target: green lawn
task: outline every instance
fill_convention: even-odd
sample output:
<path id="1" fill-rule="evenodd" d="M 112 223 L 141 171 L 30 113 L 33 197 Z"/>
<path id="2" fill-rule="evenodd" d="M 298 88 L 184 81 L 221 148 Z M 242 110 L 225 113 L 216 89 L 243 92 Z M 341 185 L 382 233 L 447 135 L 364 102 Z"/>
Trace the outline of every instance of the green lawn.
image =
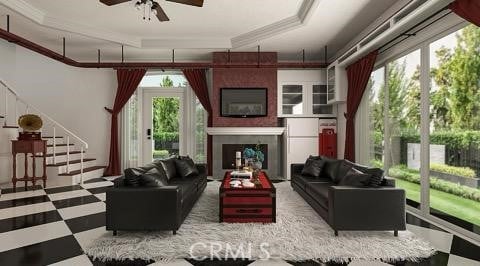
<path id="1" fill-rule="evenodd" d="M 455 195 L 440 191 L 432 189 L 430 189 L 430 204 L 432 208 L 436 209 L 449 214 L 456 217 L 475 224 L 480 226 L 480 203 L 475 201 L 459 197 Z M 406 190 L 406 197 L 417 202 L 420 202 L 420 185 L 399 179 L 396 179 L 396 186 Z"/>

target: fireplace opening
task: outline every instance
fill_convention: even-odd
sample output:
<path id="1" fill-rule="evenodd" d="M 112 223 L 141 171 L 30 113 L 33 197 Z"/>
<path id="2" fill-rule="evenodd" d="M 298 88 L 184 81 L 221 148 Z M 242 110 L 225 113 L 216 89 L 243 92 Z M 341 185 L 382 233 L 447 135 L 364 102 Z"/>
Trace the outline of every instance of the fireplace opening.
<path id="1" fill-rule="evenodd" d="M 238 151 L 242 152 L 243 157 L 243 151 L 247 148 L 251 148 L 255 150 L 258 144 L 222 144 L 222 169 L 235 169 L 235 155 Z M 268 169 L 268 144 L 260 144 L 259 149 L 264 155 L 264 160 L 262 164 L 262 169 Z M 242 164 L 244 164 L 244 158 L 242 158 Z"/>

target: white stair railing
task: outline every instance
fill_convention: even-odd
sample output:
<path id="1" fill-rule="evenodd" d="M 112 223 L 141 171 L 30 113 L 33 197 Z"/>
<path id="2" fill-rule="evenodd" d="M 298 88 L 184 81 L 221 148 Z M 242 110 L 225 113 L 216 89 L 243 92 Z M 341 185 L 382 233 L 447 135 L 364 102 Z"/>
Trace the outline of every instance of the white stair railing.
<path id="1" fill-rule="evenodd" d="M 21 98 L 6 82 L 0 79 L 0 83 L 4 88 L 4 110 L 0 110 L 5 112 L 0 115 L 4 117 L 4 127 L 9 127 L 8 122 L 12 120 L 9 111 L 9 96 L 15 97 L 14 105 L 14 109 L 13 120 L 16 124 L 18 117 L 18 110 L 19 102 L 25 106 L 25 113 L 32 111 L 39 116 L 52 127 L 53 139 L 52 143 L 53 153 L 53 164 L 57 164 L 57 128 L 61 130 L 65 134 L 66 140 L 66 169 L 67 173 L 70 173 L 70 137 L 72 137 L 80 147 L 80 183 L 83 184 L 84 166 L 84 153 L 88 148 L 88 143 L 69 130 L 61 124 Z"/>

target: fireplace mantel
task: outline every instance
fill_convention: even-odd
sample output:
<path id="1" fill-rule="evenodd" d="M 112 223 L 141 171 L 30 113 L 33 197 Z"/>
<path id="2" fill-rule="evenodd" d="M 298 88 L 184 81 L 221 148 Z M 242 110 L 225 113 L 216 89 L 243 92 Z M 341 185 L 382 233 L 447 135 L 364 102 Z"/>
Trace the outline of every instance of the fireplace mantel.
<path id="1" fill-rule="evenodd" d="M 286 129 L 283 127 L 208 127 L 206 130 L 207 134 L 212 135 L 224 135 L 222 136 L 229 135 L 276 135 L 274 136 L 282 135 Z"/>

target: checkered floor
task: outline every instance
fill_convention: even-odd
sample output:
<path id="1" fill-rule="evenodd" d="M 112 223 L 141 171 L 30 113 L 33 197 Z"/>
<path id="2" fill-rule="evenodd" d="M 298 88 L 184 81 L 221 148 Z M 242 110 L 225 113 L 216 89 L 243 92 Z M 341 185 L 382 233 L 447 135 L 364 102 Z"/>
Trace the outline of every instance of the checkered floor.
<path id="1" fill-rule="evenodd" d="M 0 198 L 0 265 L 100 265 L 154 265 L 154 261 L 115 261 L 104 263 L 94 260 L 83 253 L 82 248 L 101 235 L 110 233 L 105 231 L 105 192 L 108 187 L 112 186 L 112 182 L 102 179 L 96 179 L 82 185 L 44 189 L 38 185 L 33 191 L 31 187 L 26 191 L 20 187 L 15 193 L 10 189 L 3 189 Z M 428 259 L 418 263 L 404 262 L 398 262 L 394 265 L 480 265 L 480 247 L 462 239 L 408 213 L 407 220 L 409 230 L 431 242 L 437 249 L 439 253 Z M 320 264 L 313 262 L 261 261 L 210 261 L 178 260 L 165 265 L 296 265 L 300 266 L 307 265 L 339 265 L 334 263 Z M 389 265 L 381 262 L 353 262 L 349 265 Z"/>

